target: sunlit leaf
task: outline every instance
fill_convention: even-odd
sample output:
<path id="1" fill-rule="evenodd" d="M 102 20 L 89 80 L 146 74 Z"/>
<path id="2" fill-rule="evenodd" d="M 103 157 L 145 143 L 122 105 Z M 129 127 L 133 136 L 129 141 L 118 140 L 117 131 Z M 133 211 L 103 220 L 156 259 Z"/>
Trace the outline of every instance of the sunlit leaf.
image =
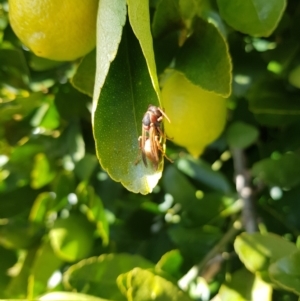
<path id="1" fill-rule="evenodd" d="M 249 271 L 254 272 L 252 273 L 258 272 L 263 275 L 264 279 L 269 280 L 267 272 L 270 265 L 277 260 L 294 252 L 297 250 L 296 245 L 275 234 L 270 233 L 266 234 L 254 233 L 243 233 L 235 239 L 234 246 L 236 252 L 241 260 Z"/>
<path id="2" fill-rule="evenodd" d="M 220 288 L 219 293 L 220 299 L 223 301 L 229 301 L 233 300 L 238 301 L 261 301 L 259 300 L 272 301 L 272 287 L 266 283 L 258 277 L 244 269 L 240 269 L 235 272 L 231 275 L 230 280 L 226 281 Z"/>
<path id="3" fill-rule="evenodd" d="M 47 284 L 49 279 L 54 272 L 59 269 L 63 262 L 62 260 L 55 255 L 49 241 L 43 243 L 37 252 L 31 271 L 31 276 L 33 280 L 30 284 L 31 296 L 34 297 L 43 293 L 47 290 Z"/>
<path id="4" fill-rule="evenodd" d="M 137 41 L 131 32 L 128 30 L 124 32 L 122 41 L 120 45 L 117 57 L 112 64 L 100 97 L 94 116 L 94 135 L 96 143 L 97 155 L 102 166 L 114 181 L 120 182 L 129 190 L 138 193 L 146 194 L 152 191 L 161 175 L 162 163 L 156 171 L 150 163 L 147 169 L 142 162 L 138 142 L 138 138 L 141 134 L 142 128 L 142 118 L 147 109 L 149 104 L 158 105 L 157 97 L 153 89 L 145 61 L 144 57 Z"/>
<path id="5" fill-rule="evenodd" d="M 64 282 L 67 288 L 75 289 L 79 292 L 83 292 L 96 296 L 113 300 L 126 300 L 122 295 L 118 289 L 116 282 L 117 277 L 122 273 L 125 273 L 136 267 L 147 268 L 154 267 L 151 263 L 145 259 L 137 255 L 119 254 L 105 254 L 98 257 L 94 257 L 85 259 L 70 267 L 64 275 Z"/>
<path id="6" fill-rule="evenodd" d="M 31 173 L 31 186 L 36 189 L 40 188 L 44 186 L 53 180 L 55 176 L 55 172 L 52 168 L 51 164 L 48 159 L 46 155 L 44 153 L 40 153 L 35 156 L 33 169 Z"/>
<path id="7" fill-rule="evenodd" d="M 110 64 L 114 59 L 116 55 L 119 44 L 121 40 L 122 30 L 125 23 L 126 17 L 126 0 L 103 0 L 99 2 L 97 18 L 97 32 L 96 55 L 96 73 L 94 90 L 93 95 L 93 113 L 96 108 L 97 103 L 99 98 L 100 92 L 103 85 L 109 69 L 110 68 Z"/>
<path id="8" fill-rule="evenodd" d="M 134 33 L 139 41 L 143 54 L 146 60 L 153 87 L 157 95 L 160 99 L 160 92 L 158 80 L 156 70 L 156 66 L 154 54 L 152 38 L 150 24 L 149 1 L 139 0 L 127 0 L 129 20 L 132 27 Z"/>
<path id="9" fill-rule="evenodd" d="M 163 271 L 174 277 L 179 277 L 180 275 L 180 269 L 182 265 L 183 261 L 183 258 L 179 251 L 180 250 L 173 250 L 164 254 L 156 265 L 155 268 Z"/>
<path id="10" fill-rule="evenodd" d="M 54 224 L 49 233 L 50 242 L 53 249 L 56 255 L 61 259 L 66 261 L 71 262 L 81 259 L 89 255 L 92 248 L 94 242 L 93 237 L 94 228 L 92 224 L 81 214 L 70 213 L 72 214 L 66 218 L 60 218 L 56 220 Z"/>
<path id="11" fill-rule="evenodd" d="M 155 299 L 161 301 L 191 301 L 187 294 L 180 290 L 175 284 L 168 280 L 147 270 L 144 270 L 140 268 L 136 268 L 124 275 L 120 275 L 120 281 L 118 277 L 118 282 L 121 281 L 126 283 L 126 288 L 127 290 L 126 297 L 130 300 L 146 301 Z M 126 277 L 126 282 L 122 280 Z"/>
<path id="12" fill-rule="evenodd" d="M 96 51 L 92 51 L 84 57 L 83 58 L 80 63 L 77 69 L 75 74 L 71 80 L 72 85 L 77 89 L 83 93 L 84 93 L 92 97 L 93 95 L 93 91 L 95 82 L 96 64 Z"/>
<path id="13" fill-rule="evenodd" d="M 247 34 L 255 36 L 269 36 L 273 32 L 281 18 L 286 5 L 286 0 L 270 0 L 266 1 L 262 0 L 219 0 L 217 1 L 220 11 L 221 15 L 229 25 L 235 29 Z"/>
<path id="14" fill-rule="evenodd" d="M 71 300 L 78 301 L 116 301 L 111 299 L 110 300 L 99 298 L 97 298 L 97 297 L 85 294 L 71 292 L 57 291 L 55 292 L 53 292 L 47 293 L 41 296 L 38 300 L 43 301 L 49 301 L 58 300 L 67 301 Z"/>
<path id="15" fill-rule="evenodd" d="M 291 291 L 300 296 L 300 251 L 296 251 L 298 252 L 293 253 L 288 256 L 282 258 L 277 261 L 271 265 L 270 264 L 269 271 L 271 280 L 284 289 Z"/>

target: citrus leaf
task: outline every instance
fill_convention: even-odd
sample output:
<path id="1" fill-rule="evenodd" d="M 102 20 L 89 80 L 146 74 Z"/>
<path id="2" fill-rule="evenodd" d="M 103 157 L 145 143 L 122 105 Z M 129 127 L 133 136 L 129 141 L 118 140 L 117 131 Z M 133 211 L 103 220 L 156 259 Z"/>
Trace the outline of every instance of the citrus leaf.
<path id="1" fill-rule="evenodd" d="M 139 268 L 135 268 L 125 275 L 121 275 L 118 279 L 118 285 L 121 280 L 122 289 L 125 283 L 127 291 L 126 293 L 128 300 L 148 301 L 149 300 L 179 301 L 191 301 L 191 299 L 172 282 L 160 276 L 155 274 L 150 271 Z M 127 277 L 126 281 L 123 280 Z"/>
<path id="2" fill-rule="evenodd" d="M 153 86 L 159 99 L 160 97 L 160 92 L 156 70 L 155 58 L 154 55 L 153 44 L 150 26 L 149 1 L 141 0 L 127 0 L 128 6 L 128 10 L 129 20 L 132 27 L 134 33 L 139 41 L 141 48 L 147 63 L 147 65 Z"/>
<path id="3" fill-rule="evenodd" d="M 124 300 L 124 298 L 118 289 L 116 282 L 117 277 L 122 273 L 125 273 L 136 267 L 146 268 L 153 268 L 153 264 L 142 257 L 137 255 L 121 254 L 104 254 L 98 257 L 93 257 L 83 260 L 69 268 L 64 275 L 63 281 L 67 288 L 81 292 L 82 291 L 89 294 L 104 298 L 118 300 Z"/>
<path id="4" fill-rule="evenodd" d="M 82 214 L 72 213 L 70 216 L 64 219 L 62 218 L 57 219 L 54 224 L 49 233 L 50 242 L 53 249 L 57 257 L 69 262 L 75 261 L 83 258 L 87 256 L 90 252 L 94 242 L 93 237 L 94 227 Z"/>
<path id="5" fill-rule="evenodd" d="M 281 18 L 286 6 L 286 0 L 271 0 L 267 1 L 263 0 L 219 0 L 217 1 L 220 11 L 221 15 L 227 23 L 235 29 L 244 33 L 255 36 L 263 36 L 267 37 L 273 32 Z"/>
<path id="6" fill-rule="evenodd" d="M 83 93 L 87 94 L 87 95 L 92 97 L 93 95 L 93 91 L 95 82 L 96 62 L 96 51 L 92 51 L 84 57 L 83 58 L 80 63 L 77 69 L 75 74 L 71 80 L 71 84 L 78 90 Z"/>
<path id="7" fill-rule="evenodd" d="M 100 95 L 101 89 L 103 85 L 109 69 L 111 63 L 114 59 L 116 55 L 119 43 L 120 43 L 122 33 L 122 29 L 125 23 L 126 19 L 126 0 L 101 0 L 99 2 L 97 20 L 97 30 L 96 65 L 96 73 L 94 90 L 93 95 L 93 113 L 95 109 Z"/>
<path id="8" fill-rule="evenodd" d="M 180 269 L 183 263 L 183 258 L 179 250 L 171 250 L 163 255 L 158 262 L 155 267 L 156 270 L 161 270 L 174 277 L 175 278 L 179 278 L 180 274 Z"/>
<path id="9" fill-rule="evenodd" d="M 277 159 L 268 158 L 257 162 L 253 165 L 252 170 L 252 174 L 268 184 L 285 188 L 289 188 L 294 187 L 300 183 L 299 167 L 300 163 L 300 156 L 294 153 L 287 153 Z"/>
<path id="10" fill-rule="evenodd" d="M 182 17 L 180 13 L 179 0 L 160 0 L 157 5 L 155 13 L 153 18 L 153 22 L 152 26 L 154 38 L 162 35 L 170 31 L 172 31 L 176 29 L 180 29 L 183 25 L 183 22 Z"/>
<path id="11" fill-rule="evenodd" d="M 140 158 L 140 153 L 138 143 L 138 137 L 140 136 L 142 128 L 142 118 L 149 104 L 158 105 L 156 94 L 153 89 L 145 61 L 139 45 L 128 25 L 124 33 L 116 59 L 112 63 L 98 103 L 94 115 L 94 135 L 96 143 L 97 156 L 102 166 L 114 181 L 121 182 L 128 190 L 138 193 L 146 194 L 152 191 L 161 176 L 162 163 L 156 171 L 150 164 L 146 168 Z"/>
<path id="12" fill-rule="evenodd" d="M 266 234 L 254 233 L 251 234 L 247 233 L 243 233 L 235 239 L 234 246 L 236 252 L 241 260 L 249 271 L 254 272 L 252 273 L 259 272 L 264 279 L 269 281 L 268 273 L 267 272 L 270 265 L 277 260 L 292 253 L 297 250 L 296 245 L 277 235 L 270 233 Z"/>
<path id="13" fill-rule="evenodd" d="M 233 300 L 238 301 L 249 301 L 247 300 L 256 301 L 264 300 L 267 301 L 272 301 L 272 287 L 261 279 L 261 278 L 256 276 L 245 269 L 241 269 L 234 272 L 229 278 L 220 288 L 219 292 L 220 300 L 225 301 L 229 301 Z"/>
<path id="14" fill-rule="evenodd" d="M 223 37 L 215 26 L 199 18 L 197 18 L 194 25 L 194 33 L 186 41 L 176 57 L 176 64 L 175 69 L 184 73 L 187 78 L 194 84 L 198 85 L 205 90 L 212 91 L 225 97 L 229 96 L 231 92 L 231 88 L 232 74 L 231 76 L 232 66 L 231 59 L 229 55 L 227 44 Z"/>
<path id="15" fill-rule="evenodd" d="M 253 144 L 257 139 L 259 134 L 257 128 L 249 124 L 242 122 L 235 122 L 229 126 L 226 132 L 226 139 L 229 146 L 235 148 L 246 148 Z"/>
<path id="16" fill-rule="evenodd" d="M 277 261 L 270 266 L 269 269 L 270 276 L 273 281 L 285 290 L 289 290 L 293 292 L 298 295 L 300 295 L 300 252 L 299 250 L 294 253 L 288 256 L 282 258 Z"/>

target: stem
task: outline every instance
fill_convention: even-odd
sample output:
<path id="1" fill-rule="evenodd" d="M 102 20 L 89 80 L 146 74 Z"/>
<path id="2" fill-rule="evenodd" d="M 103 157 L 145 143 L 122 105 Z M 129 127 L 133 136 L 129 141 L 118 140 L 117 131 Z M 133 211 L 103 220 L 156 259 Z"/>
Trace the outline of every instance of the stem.
<path id="1" fill-rule="evenodd" d="M 245 155 L 242 149 L 236 148 L 232 149 L 233 162 L 235 170 L 235 175 L 236 189 L 242 201 L 243 201 L 242 218 L 243 225 L 246 231 L 247 232 L 252 233 L 258 231 L 254 201 L 254 192 L 253 188 L 251 184 L 251 175 L 249 171 L 246 166 L 246 160 Z"/>
<path id="2" fill-rule="evenodd" d="M 228 243 L 234 239 L 238 232 L 240 232 L 241 226 L 239 221 L 236 221 L 232 226 L 225 234 L 222 238 L 207 254 L 199 264 L 193 266 L 178 282 L 179 287 L 183 290 L 187 290 L 188 288 L 189 283 L 195 279 L 211 259 L 221 252 Z"/>

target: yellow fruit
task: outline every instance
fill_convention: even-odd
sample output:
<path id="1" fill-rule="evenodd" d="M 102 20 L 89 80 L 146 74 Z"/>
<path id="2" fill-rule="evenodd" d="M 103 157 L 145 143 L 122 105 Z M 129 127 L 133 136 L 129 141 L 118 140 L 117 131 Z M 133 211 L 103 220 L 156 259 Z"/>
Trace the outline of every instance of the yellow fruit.
<path id="1" fill-rule="evenodd" d="M 53 60 L 64 61 L 73 60 L 85 55 L 95 47 L 96 39 L 96 18 L 97 14 L 98 0 L 9 0 L 9 13 L 10 23 L 15 33 L 22 42 L 38 56 Z"/>
<path id="2" fill-rule="evenodd" d="M 220 135 L 224 128 L 226 121 L 226 99 L 214 93 L 206 91 L 193 84 L 182 74 L 178 72 L 173 72 L 165 82 L 162 91 L 162 103 L 166 113 L 170 119 L 171 123 L 165 122 L 164 124 L 167 136 L 173 138 L 172 141 L 177 144 L 186 148 L 195 157 L 199 156 L 207 145 L 214 141 Z"/>

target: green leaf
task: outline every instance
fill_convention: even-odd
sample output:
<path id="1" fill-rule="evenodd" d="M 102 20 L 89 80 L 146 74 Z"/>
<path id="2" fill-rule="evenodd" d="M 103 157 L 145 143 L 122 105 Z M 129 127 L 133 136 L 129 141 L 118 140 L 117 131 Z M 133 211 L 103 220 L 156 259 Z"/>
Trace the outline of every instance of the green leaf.
<path id="1" fill-rule="evenodd" d="M 286 6 L 286 0 L 238 0 L 240 1 L 232 0 L 218 0 L 217 2 L 219 7 L 220 13 L 227 23 L 235 29 L 244 33 L 254 36 L 263 36 L 265 37 L 270 36 L 277 26 L 281 18 Z"/>
<path id="2" fill-rule="evenodd" d="M 223 234 L 222 234 L 218 228 L 209 226 L 205 227 L 201 227 L 185 228 L 180 225 L 168 229 L 168 233 L 171 239 L 174 243 L 176 247 L 178 247 L 181 253 L 184 258 L 188 258 L 194 262 L 202 260 L 205 256 L 221 238 Z"/>
<path id="3" fill-rule="evenodd" d="M 173 250 L 164 254 L 156 265 L 155 269 L 161 270 L 174 277 L 178 279 L 181 275 L 180 270 L 184 259 L 183 258 L 179 250 Z"/>
<path id="4" fill-rule="evenodd" d="M 224 193 L 228 193 L 232 191 L 232 187 L 230 183 L 227 179 L 221 172 L 212 170 L 211 166 L 208 163 L 201 159 L 196 159 L 191 156 L 181 156 L 181 158 L 175 162 L 178 169 L 182 172 L 200 183 L 204 184 L 213 189 Z"/>
<path id="5" fill-rule="evenodd" d="M 101 200 L 96 194 L 92 186 L 86 186 L 85 181 L 77 186 L 76 193 L 80 204 L 84 204 L 86 206 L 85 213 L 89 221 L 95 223 L 97 229 L 98 235 L 103 239 L 103 245 L 108 245 L 109 239 L 109 226 L 106 217 L 103 205 Z"/>
<path id="6" fill-rule="evenodd" d="M 182 218 L 184 221 L 195 226 L 204 225 L 219 217 L 225 217 L 237 211 L 234 208 L 234 199 L 221 193 L 215 192 L 208 193 L 206 192 L 197 197 L 197 189 L 190 183 L 186 177 L 173 166 L 168 166 L 164 174 L 163 183 L 165 191 L 174 197 L 174 201 L 182 206 L 183 213 Z M 184 160 L 179 162 L 185 162 Z M 240 211 L 240 208 L 236 209 Z"/>
<path id="7" fill-rule="evenodd" d="M 268 269 L 270 265 L 277 260 L 292 253 L 297 250 L 296 245 L 290 242 L 275 234 L 270 233 L 266 234 L 255 233 L 251 234 L 247 233 L 243 233 L 235 239 L 234 246 L 235 250 L 238 255 L 240 259 L 244 264 L 248 270 L 254 273 L 259 272 L 268 281 Z"/>
<path id="8" fill-rule="evenodd" d="M 64 283 L 68 289 L 75 289 L 79 292 L 83 292 L 103 298 L 115 300 L 126 300 L 120 292 L 117 286 L 116 281 L 117 277 L 122 273 L 125 273 L 136 267 L 147 268 L 153 268 L 153 264 L 140 256 L 136 255 L 122 254 L 105 254 L 98 257 L 94 257 L 83 260 L 69 268 L 64 275 Z"/>
<path id="9" fill-rule="evenodd" d="M 126 287 L 126 296 L 128 300 L 145 301 L 151 300 L 164 301 L 191 301 L 191 299 L 173 283 L 166 279 L 147 270 L 143 270 L 140 268 L 136 268 L 129 272 L 124 275 L 120 275 L 118 279 L 118 284 L 120 283 L 123 288 L 125 283 Z"/>
<path id="10" fill-rule="evenodd" d="M 96 143 L 97 155 L 103 169 L 105 169 L 112 179 L 123 184 L 129 190 L 136 193 L 146 194 L 152 191 L 161 176 L 162 163 L 156 171 L 149 162 L 147 169 L 143 164 L 138 144 L 138 139 L 142 130 L 142 118 L 147 109 L 149 104 L 158 106 L 158 102 L 157 97 L 153 89 L 144 58 L 136 39 L 127 27 L 129 31 L 124 31 L 123 38 L 120 45 L 117 57 L 112 64 L 94 114 L 94 135 Z"/>
<path id="11" fill-rule="evenodd" d="M 55 221 L 54 224 L 49 233 L 50 242 L 53 249 L 56 255 L 61 259 L 66 261 L 71 262 L 81 259 L 89 255 L 93 245 L 94 241 L 93 236 L 94 228 L 92 224 L 81 214 L 70 213 L 70 216 L 64 219 L 60 218 Z"/>
<path id="12" fill-rule="evenodd" d="M 31 185 L 34 189 L 38 189 L 46 185 L 52 181 L 54 179 L 55 175 L 55 171 L 52 170 L 52 167 L 47 157 L 44 153 L 40 153 L 35 156 L 33 169 L 31 173 Z"/>
<path id="13" fill-rule="evenodd" d="M 290 188 L 295 186 L 299 184 L 300 182 L 299 165 L 300 167 L 300 156 L 294 153 L 288 153 L 283 155 L 277 159 L 270 158 L 264 159 L 255 163 L 252 168 L 252 174 L 255 176 L 260 178 L 261 180 L 270 185 L 279 186 L 285 188 Z"/>
<path id="14" fill-rule="evenodd" d="M 180 50 L 176 57 L 176 62 L 175 69 L 185 74 L 186 77 L 194 84 L 199 86 L 205 90 L 212 91 L 227 98 L 231 92 L 231 85 L 232 77 L 231 73 L 232 69 L 231 59 L 229 53 L 227 44 L 223 37 L 215 26 L 197 17 L 194 24 L 194 32 L 186 41 Z"/>
<path id="15" fill-rule="evenodd" d="M 16 88 L 28 89 L 29 77 L 29 70 L 27 65 L 26 60 L 22 51 L 15 49 L 0 49 L 0 81 L 2 84 L 4 83 Z"/>
<path id="16" fill-rule="evenodd" d="M 267 301 L 272 301 L 272 287 L 268 284 L 263 281 L 258 277 L 244 269 L 240 269 L 235 272 L 231 275 L 230 280 L 226 281 L 220 288 L 219 293 L 220 300 L 225 301 L 258 301 L 262 300 Z"/>
<path id="17" fill-rule="evenodd" d="M 157 95 L 158 99 L 160 99 L 160 90 L 156 70 L 156 66 L 154 54 L 152 37 L 151 32 L 150 23 L 149 4 L 149 0 L 127 0 L 129 20 L 132 27 L 134 33 L 139 41 L 142 51 L 146 61 L 150 76 L 153 87 Z"/>
<path id="18" fill-rule="evenodd" d="M 226 132 L 226 139 L 229 146 L 233 148 L 239 148 L 243 149 L 248 147 L 253 144 L 257 140 L 259 133 L 256 127 L 253 126 L 249 124 L 247 124 L 243 122 L 238 121 L 233 123 L 228 127 L 228 128 Z"/>
<path id="19" fill-rule="evenodd" d="M 171 31 L 182 28 L 184 25 L 182 17 L 180 12 L 179 1 L 180 0 L 160 0 L 157 5 L 155 13 L 153 18 L 153 22 L 152 26 L 153 32 L 154 37 L 158 37 Z"/>
<path id="20" fill-rule="evenodd" d="M 37 198 L 35 200 L 30 212 L 29 219 L 30 221 L 39 223 L 43 223 L 43 222 L 46 218 L 48 211 L 51 207 L 55 200 L 55 194 L 52 192 L 44 192 L 40 194 L 39 194 Z"/>
<path id="21" fill-rule="evenodd" d="M 300 252 L 299 250 L 294 253 L 280 259 L 274 263 L 269 267 L 269 272 L 271 280 L 273 281 L 283 289 L 291 291 L 300 296 Z"/>
<path id="22" fill-rule="evenodd" d="M 292 85 L 297 88 L 300 88 L 300 65 L 299 65 L 293 69 L 290 73 L 288 77 L 288 79 L 291 85 Z"/>
<path id="23" fill-rule="evenodd" d="M 47 241 L 42 244 L 38 250 L 31 269 L 31 273 L 32 281 L 30 284 L 31 296 L 34 297 L 43 293 L 47 290 L 47 284 L 49 279 L 54 272 L 59 269 L 63 262 L 62 260 L 55 255 L 49 241 Z"/>
<path id="24" fill-rule="evenodd" d="M 78 293 L 71 292 L 57 291 L 58 292 L 53 292 L 47 293 L 38 298 L 38 300 L 43 301 L 50 301 L 57 300 L 68 301 L 72 300 L 77 301 L 115 301 L 111 299 L 110 300 L 99 298 L 90 295 Z"/>
<path id="25" fill-rule="evenodd" d="M 0 123 L 7 121 L 12 119 L 14 115 L 18 115 L 22 118 L 26 117 L 29 114 L 36 108 L 40 106 L 44 97 L 45 96 L 41 93 L 32 93 L 26 97 L 18 97 L 14 100 L 7 103 L 0 103 Z"/>
<path id="26" fill-rule="evenodd" d="M 83 58 L 80 63 L 77 69 L 75 74 L 71 80 L 71 84 L 77 89 L 81 92 L 86 94 L 92 97 L 93 95 L 93 91 L 95 83 L 96 63 L 96 51 L 92 51 L 84 57 Z"/>
<path id="27" fill-rule="evenodd" d="M 31 247 L 35 245 L 41 238 L 44 233 L 44 227 L 39 224 L 27 221 L 15 219 L 9 219 L 5 225 L 0 225 L 0 244 L 7 248 L 14 249 L 26 249 Z"/>
<path id="28" fill-rule="evenodd" d="M 12 250 L 9 250 L 0 246 L 0 264 L 1 268 L 0 273 L 0 297 L 1 299 L 5 297 L 4 292 L 5 294 L 5 289 L 7 285 L 9 282 L 10 278 L 8 275 L 8 269 L 15 265 L 17 260 L 16 252 Z"/>
<path id="29" fill-rule="evenodd" d="M 125 23 L 126 17 L 126 0 L 103 0 L 99 2 L 97 18 L 97 22 L 96 65 L 96 73 L 94 90 L 93 95 L 93 112 L 95 111 L 99 98 L 102 87 L 105 81 L 111 63 L 114 59 L 116 55 L 117 51 L 121 38 L 122 33 L 122 29 Z"/>

